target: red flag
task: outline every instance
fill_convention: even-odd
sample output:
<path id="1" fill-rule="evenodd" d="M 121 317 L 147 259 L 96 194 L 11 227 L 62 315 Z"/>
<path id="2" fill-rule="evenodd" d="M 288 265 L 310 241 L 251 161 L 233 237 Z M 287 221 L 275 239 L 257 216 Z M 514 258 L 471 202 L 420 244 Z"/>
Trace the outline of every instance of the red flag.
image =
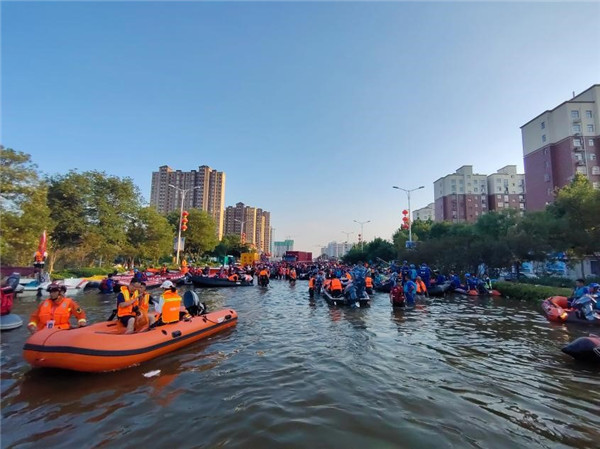
<path id="1" fill-rule="evenodd" d="M 47 239 L 46 230 L 44 230 L 40 238 L 40 242 L 39 243 L 38 248 L 34 256 L 34 258 L 35 262 L 39 263 L 43 263 L 45 260 L 47 256 Z"/>

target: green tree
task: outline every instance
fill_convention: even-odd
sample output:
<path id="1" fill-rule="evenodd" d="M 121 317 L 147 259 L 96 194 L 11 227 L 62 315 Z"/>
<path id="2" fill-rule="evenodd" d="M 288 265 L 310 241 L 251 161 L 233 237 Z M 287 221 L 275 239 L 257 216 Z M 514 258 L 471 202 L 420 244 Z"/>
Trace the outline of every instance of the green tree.
<path id="1" fill-rule="evenodd" d="M 158 264 L 160 258 L 173 253 L 173 243 L 175 235 L 171 226 L 166 217 L 162 216 L 153 207 L 145 207 L 138 210 L 136 215 L 131 222 L 127 231 L 128 249 L 126 255 L 133 259 L 137 259 L 143 261 L 150 261 L 155 264 Z"/>
<path id="2" fill-rule="evenodd" d="M 197 258 L 207 252 L 213 251 L 219 242 L 216 233 L 216 224 L 213 218 L 207 212 L 197 209 L 190 209 L 188 219 L 187 230 L 181 235 L 185 237 L 185 252 Z"/>
<path id="3" fill-rule="evenodd" d="M 53 177 L 49 179 L 48 204 L 51 210 L 51 216 L 56 225 L 52 234 L 55 257 L 61 257 L 65 264 L 91 264 L 96 260 L 111 261 L 127 247 L 127 232 L 140 207 L 141 197 L 139 191 L 130 178 L 122 178 L 95 171 L 80 173 L 72 171 L 67 174 Z"/>
<path id="4" fill-rule="evenodd" d="M 4 265 L 30 265 L 41 235 L 44 230 L 51 231 L 53 225 L 50 220 L 49 209 L 46 203 L 47 186 L 40 178 L 36 169 L 36 165 L 32 163 L 30 155 L 0 146 L 0 257 Z"/>

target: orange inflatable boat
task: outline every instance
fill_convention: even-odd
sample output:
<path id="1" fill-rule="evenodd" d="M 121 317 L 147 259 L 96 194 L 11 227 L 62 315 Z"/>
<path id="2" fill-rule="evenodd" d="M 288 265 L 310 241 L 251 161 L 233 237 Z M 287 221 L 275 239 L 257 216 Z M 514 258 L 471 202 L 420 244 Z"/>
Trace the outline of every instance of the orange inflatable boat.
<path id="1" fill-rule="evenodd" d="M 124 328 L 116 321 L 103 322 L 84 327 L 69 330 L 45 329 L 38 331 L 27 340 L 24 346 L 24 359 L 34 367 L 48 367 L 89 372 L 99 372 L 119 370 L 136 365 L 188 345 L 194 342 L 236 325 L 237 321 L 237 313 L 229 308 L 202 315 L 195 316 L 190 319 L 155 327 L 147 331 L 131 334 L 124 334 Z"/>

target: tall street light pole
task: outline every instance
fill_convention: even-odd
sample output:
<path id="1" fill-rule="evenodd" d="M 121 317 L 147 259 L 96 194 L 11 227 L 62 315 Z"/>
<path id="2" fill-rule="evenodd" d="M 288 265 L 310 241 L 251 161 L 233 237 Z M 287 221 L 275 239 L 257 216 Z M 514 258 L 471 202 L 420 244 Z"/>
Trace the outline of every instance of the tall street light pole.
<path id="1" fill-rule="evenodd" d="M 241 225 L 241 229 L 240 234 L 241 236 L 245 234 L 245 228 L 244 226 L 246 222 L 246 220 L 233 219 L 235 220 L 235 221 L 240 223 Z M 243 243 L 245 244 L 245 240 Z"/>
<path id="2" fill-rule="evenodd" d="M 412 247 L 412 225 L 411 206 L 410 199 L 411 195 L 411 192 L 424 188 L 424 186 L 420 186 L 416 188 L 410 189 L 405 189 L 397 186 L 393 186 L 394 189 L 398 189 L 403 191 L 407 193 L 408 203 L 408 209 L 409 215 L 408 213 L 409 221 L 409 247 Z"/>
<path id="3" fill-rule="evenodd" d="M 352 220 L 355 222 L 361 225 L 361 253 L 364 249 L 364 224 L 370 223 L 370 220 L 369 220 L 362 222 L 356 220 Z"/>
<path id="4" fill-rule="evenodd" d="M 346 234 L 346 243 L 348 243 L 349 237 L 349 235 L 351 235 L 355 233 L 353 232 L 340 231 L 345 234 Z"/>
<path id="5" fill-rule="evenodd" d="M 196 186 L 192 188 L 186 189 L 182 189 L 174 185 L 170 184 L 168 186 L 173 188 L 180 194 L 181 198 L 180 212 L 179 227 L 177 245 L 176 260 L 176 264 L 179 265 L 180 257 L 180 247 L 181 241 L 182 223 L 184 204 L 185 195 L 189 192 L 195 189 L 202 187 Z"/>

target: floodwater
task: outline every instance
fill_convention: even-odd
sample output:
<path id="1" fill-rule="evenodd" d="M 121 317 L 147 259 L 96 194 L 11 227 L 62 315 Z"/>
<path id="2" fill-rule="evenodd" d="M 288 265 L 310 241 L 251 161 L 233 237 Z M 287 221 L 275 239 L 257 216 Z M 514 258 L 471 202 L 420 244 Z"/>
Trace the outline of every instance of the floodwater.
<path id="1" fill-rule="evenodd" d="M 226 307 L 235 309 L 239 315 L 237 327 L 137 367 L 113 373 L 87 374 L 50 370 L 31 370 L 21 357 L 27 333 L 25 326 L 2 334 L 1 419 L 2 448 L 137 448 L 141 445 L 150 448 L 414 448 L 418 449 L 467 448 L 600 448 L 600 367 L 579 364 L 559 351 L 564 344 L 589 332 L 589 328 L 557 326 L 546 321 L 539 306 L 514 300 L 447 297 L 408 311 L 392 310 L 386 294 L 376 292 L 371 308 L 352 310 L 330 307 L 320 298 L 309 301 L 306 281 L 291 287 L 284 281 L 274 280 L 266 291 L 257 287 L 197 290 L 211 310 Z M 113 308 L 114 297 L 87 292 L 75 296 L 93 322 L 105 319 Z M 36 305 L 34 297 L 20 298 L 14 309 L 25 321 Z M 159 376 L 147 378 L 142 374 L 159 369 Z"/>

